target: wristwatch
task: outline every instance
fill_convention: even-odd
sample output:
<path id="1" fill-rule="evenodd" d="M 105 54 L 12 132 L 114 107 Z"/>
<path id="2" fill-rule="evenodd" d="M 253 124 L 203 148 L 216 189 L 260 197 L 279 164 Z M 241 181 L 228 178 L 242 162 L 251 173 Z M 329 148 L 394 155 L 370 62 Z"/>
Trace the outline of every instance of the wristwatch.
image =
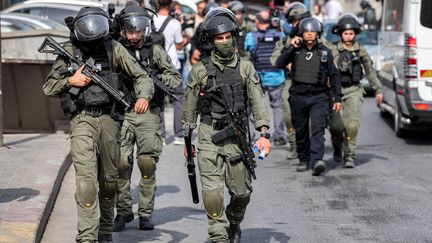
<path id="1" fill-rule="evenodd" d="M 261 131 L 260 137 L 263 137 L 267 139 L 270 139 L 270 135 L 271 137 L 270 133 L 269 133 L 265 131 L 263 131 L 262 133 Z"/>

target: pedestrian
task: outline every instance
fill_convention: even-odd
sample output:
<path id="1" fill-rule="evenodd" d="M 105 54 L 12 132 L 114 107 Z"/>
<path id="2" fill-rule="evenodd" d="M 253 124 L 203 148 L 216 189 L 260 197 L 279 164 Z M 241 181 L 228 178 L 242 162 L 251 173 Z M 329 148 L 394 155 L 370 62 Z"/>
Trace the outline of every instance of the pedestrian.
<path id="1" fill-rule="evenodd" d="M 322 25 L 320 21 L 312 17 L 302 19 L 299 25 L 299 33 L 301 37 L 296 36 L 291 41 L 290 45 L 284 48 L 280 56 L 276 62 L 276 66 L 282 68 L 291 63 L 292 65 L 291 70 L 293 83 L 290 89 L 290 96 L 289 100 L 292 114 L 292 119 L 296 132 L 297 153 L 300 162 L 297 168 L 298 172 L 306 171 L 309 167 L 313 168 L 312 175 L 319 176 L 326 168 L 323 160 L 324 152 L 324 135 L 327 124 L 327 118 L 329 111 L 329 96 L 327 90 L 329 77 L 334 101 L 332 108 L 337 113 L 341 108 L 341 95 L 340 78 L 339 73 L 333 62 L 333 57 L 330 49 L 321 44 L 318 40 L 322 32 Z M 311 122 L 311 133 L 309 130 L 309 118 Z"/>
<path id="2" fill-rule="evenodd" d="M 365 29 L 376 30 L 378 24 L 376 18 L 376 12 L 374 8 L 373 8 L 367 0 L 363 0 L 360 2 L 360 6 L 362 10 L 361 15 L 363 18 L 363 25 Z"/>
<path id="3" fill-rule="evenodd" d="M 152 219 L 156 186 L 156 165 L 162 150 L 162 137 L 160 132 L 161 120 L 160 112 L 164 109 L 165 94 L 163 90 L 156 86 L 154 95 L 149 104 L 149 110 L 143 114 L 137 114 L 132 111 L 126 112 L 125 119 L 122 126 L 121 137 L 121 159 L 119 169 L 118 191 L 116 203 L 117 215 L 115 219 L 113 231 L 117 232 L 125 229 L 125 224 L 132 221 L 135 218 L 132 210 L 132 198 L 130 188 L 134 157 L 134 149 L 135 143 L 137 148 L 137 164 L 141 173 L 141 177 L 138 188 L 138 209 L 139 223 L 138 228 L 142 230 L 153 230 L 154 226 Z M 139 7 L 132 6 L 124 8 L 119 14 L 121 33 L 121 37 L 119 41 L 126 47 L 129 52 L 148 73 L 152 73 L 152 78 L 156 78 L 170 89 L 177 87 L 182 81 L 179 73 L 172 63 L 171 60 L 161 45 L 153 41 L 150 34 L 151 30 L 151 18 L 147 12 Z M 130 98 L 131 103 L 136 102 L 136 94 L 133 90 L 133 85 L 128 88 L 132 90 Z"/>
<path id="4" fill-rule="evenodd" d="M 356 35 L 361 32 L 361 26 L 356 16 L 349 14 L 345 14 L 332 29 L 333 33 L 338 35 L 342 38 L 332 49 L 332 51 L 336 65 L 340 72 L 343 98 L 342 97 L 343 110 L 339 113 L 332 113 L 330 121 L 330 129 L 333 148 L 333 155 L 334 161 L 339 162 L 343 160 L 345 168 L 354 168 L 356 159 L 355 148 L 356 150 L 356 140 L 360 124 L 361 108 L 363 101 L 363 95 L 364 91 L 360 82 L 363 78 L 363 69 L 365 72 L 366 76 L 375 92 L 375 98 L 378 103 L 382 102 L 381 84 L 373 67 L 371 59 L 365 47 L 356 41 Z"/>
<path id="5" fill-rule="evenodd" d="M 282 96 L 282 92 L 284 85 L 285 78 L 284 69 L 277 68 L 272 65 L 270 61 L 270 58 L 277 42 L 282 41 L 284 34 L 278 29 L 272 28 L 270 25 L 270 18 L 269 11 L 264 10 L 259 12 L 257 16 L 257 21 L 256 25 L 257 31 L 251 32 L 246 35 L 245 42 L 245 50 L 251 53 L 251 60 L 260 78 L 260 82 L 264 92 L 268 94 L 270 102 L 270 106 L 273 112 L 274 131 L 272 136 L 274 145 L 286 145 L 285 137 L 286 137 L 284 121 L 284 114 Z"/>
<path id="6" fill-rule="evenodd" d="M 287 22 L 292 26 L 291 31 L 288 36 L 285 37 L 282 42 L 277 42 L 272 54 L 270 61 L 271 61 L 272 65 L 275 65 L 276 61 L 281 54 L 284 46 L 289 46 L 292 38 L 298 36 L 298 28 L 300 21 L 304 18 L 312 16 L 305 5 L 299 2 L 289 4 L 286 12 L 286 16 Z M 295 130 L 294 126 L 292 122 L 292 117 L 290 105 L 288 101 L 289 99 L 289 90 L 292 84 L 292 80 L 290 67 L 291 65 L 285 66 L 285 75 L 286 77 L 284 86 L 282 92 L 282 96 L 284 115 L 284 121 L 288 135 L 288 140 L 289 146 L 287 159 L 297 159 L 296 145 L 295 136 Z"/>
<path id="7" fill-rule="evenodd" d="M 313 13 L 312 17 L 318 18 L 317 19 L 321 22 L 325 21 L 324 20 L 324 16 L 321 9 L 321 5 L 319 3 L 315 3 L 313 7 Z"/>
<path id="8" fill-rule="evenodd" d="M 202 23 L 202 21 L 197 27 L 190 41 L 191 46 L 190 51 L 190 58 L 189 60 L 191 65 L 193 65 L 201 60 L 201 59 L 209 57 L 212 49 L 212 47 L 209 43 L 205 42 L 202 41 L 203 36 Z M 210 3 L 206 5 L 202 14 L 205 16 L 210 10 L 220 6 L 216 3 Z"/>
<path id="9" fill-rule="evenodd" d="M 239 28 L 234 15 L 231 11 L 225 8 L 218 7 L 213 9 L 207 14 L 203 23 L 203 30 L 207 39 L 214 47 L 209 58 L 201 61 L 193 66 L 189 78 L 188 87 L 185 94 L 185 104 L 183 110 L 183 121 L 185 132 L 191 133 L 189 127 L 194 130 L 197 126 L 197 118 L 200 114 L 200 125 L 198 129 L 198 141 L 197 152 L 202 190 L 203 203 L 207 214 L 208 224 L 208 230 L 210 242 L 240 242 L 241 232 L 240 225 L 243 220 L 247 206 L 252 192 L 251 175 L 241 158 L 245 151 L 241 151 L 235 137 L 225 135 L 220 143 L 213 143 L 214 135 L 229 126 L 227 117 L 232 113 L 238 114 L 236 120 L 242 124 L 242 130 L 247 128 L 247 104 L 251 104 L 251 109 L 255 119 L 255 129 L 263 134 L 255 144 L 261 151 L 265 151 L 267 156 L 270 152 L 270 146 L 268 130 L 269 119 L 265 97 L 260 87 L 258 75 L 250 62 L 239 57 L 236 53 L 234 44 L 238 34 Z M 231 197 L 228 205 L 224 211 L 224 183 Z M 241 134 L 246 136 L 247 132 Z"/>
<path id="10" fill-rule="evenodd" d="M 324 5 L 323 11 L 326 20 L 336 20 L 344 13 L 343 8 L 339 0 L 328 0 Z"/>
<path id="11" fill-rule="evenodd" d="M 172 0 L 158 0 L 158 6 L 159 8 L 157 14 L 153 16 L 154 25 L 157 32 L 161 27 L 164 24 L 165 20 L 169 21 L 166 26 L 163 30 L 163 35 L 165 39 L 165 45 L 164 49 L 170 57 L 173 63 L 177 70 L 181 70 L 181 65 L 178 57 L 177 50 L 182 50 L 189 41 L 188 38 L 184 37 L 182 33 L 182 28 L 180 22 L 172 17 L 170 20 L 166 20 L 170 14 L 172 4 Z M 174 112 L 174 119 L 173 123 L 174 131 L 174 145 L 180 145 L 184 144 L 181 120 L 181 115 L 183 103 L 183 96 L 184 92 L 182 83 L 174 90 L 176 96 L 181 98 L 178 100 L 169 99 L 172 103 Z M 165 142 L 166 137 L 166 133 L 164 117 L 164 113 L 162 113 L 162 120 L 163 120 L 161 129 L 162 131 L 163 141 Z"/>
<path id="12" fill-rule="evenodd" d="M 230 1 L 229 4 L 228 9 L 229 9 L 235 14 L 237 22 L 240 28 L 237 49 L 241 57 L 248 58 L 249 58 L 249 54 L 248 53 L 245 49 L 244 44 L 247 33 L 251 32 L 256 31 L 256 29 L 255 22 L 250 21 L 249 19 L 245 18 L 246 8 L 242 2 L 240 1 Z"/>
<path id="13" fill-rule="evenodd" d="M 76 175 L 76 187 L 75 197 L 78 213 L 78 234 L 76 238 L 76 242 L 112 242 L 112 233 L 114 214 L 114 202 L 117 189 L 118 169 L 120 158 L 120 131 L 124 113 L 124 107 L 113 99 L 107 92 L 82 73 L 83 67 L 79 68 L 73 75 L 65 71 L 70 65 L 70 61 L 61 56 L 57 57 L 42 89 L 46 95 L 59 97 L 65 114 L 70 117 L 71 135 L 71 153 Z M 120 77 L 120 72 L 127 73 L 136 88 L 137 99 L 133 109 L 136 113 L 140 114 L 147 111 L 154 92 L 154 87 L 150 78 L 133 59 L 122 45 L 109 37 L 109 15 L 101 9 L 96 7 L 83 7 L 72 21 L 73 28 L 70 41 L 63 46 L 69 53 L 80 56 L 84 62 L 92 58 L 95 62 L 95 66 L 100 68 L 99 75 L 115 90 L 119 90 L 125 85 Z M 80 88 L 78 95 L 69 93 L 72 88 Z"/>

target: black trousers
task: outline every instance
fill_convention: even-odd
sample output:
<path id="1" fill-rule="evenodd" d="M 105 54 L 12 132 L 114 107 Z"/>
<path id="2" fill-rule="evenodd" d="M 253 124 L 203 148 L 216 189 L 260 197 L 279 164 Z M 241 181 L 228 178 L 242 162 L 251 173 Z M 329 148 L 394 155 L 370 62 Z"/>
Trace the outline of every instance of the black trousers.
<path id="1" fill-rule="evenodd" d="M 293 125 L 295 129 L 297 148 L 298 157 L 300 161 L 310 163 L 312 167 L 316 161 L 323 159 L 325 147 L 325 140 L 324 136 L 327 125 L 329 110 L 329 99 L 327 94 L 325 92 L 311 95 L 305 95 L 291 94 L 289 98 Z M 309 119 L 311 122 L 311 133 L 309 130 Z"/>

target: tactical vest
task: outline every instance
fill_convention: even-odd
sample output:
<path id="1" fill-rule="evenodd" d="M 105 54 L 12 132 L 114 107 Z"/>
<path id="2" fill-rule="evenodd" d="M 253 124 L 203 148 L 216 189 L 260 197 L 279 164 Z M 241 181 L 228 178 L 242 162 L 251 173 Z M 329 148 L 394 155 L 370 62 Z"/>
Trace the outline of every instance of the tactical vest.
<path id="1" fill-rule="evenodd" d="M 346 87 L 359 84 L 360 81 L 363 77 L 363 72 L 361 64 L 361 60 L 359 54 L 359 50 L 354 51 L 342 50 L 344 51 L 339 51 L 340 53 L 339 57 L 337 61 L 337 66 L 340 72 L 341 76 L 341 83 L 343 87 Z"/>
<path id="2" fill-rule="evenodd" d="M 327 50 L 323 49 L 319 43 L 319 46 L 310 50 L 304 47 L 299 50 L 296 50 L 294 54 L 294 59 L 292 67 L 292 77 L 295 82 L 305 83 L 310 84 L 324 84 L 327 76 L 328 52 Z"/>
<path id="3" fill-rule="evenodd" d="M 138 50 L 126 46 L 129 52 L 138 62 L 141 66 L 147 73 L 150 77 L 157 76 L 161 73 L 159 69 L 153 62 L 153 48 L 155 43 L 151 38 L 147 38 L 143 46 Z M 163 91 L 155 85 L 155 92 L 152 98 L 149 103 L 151 109 L 152 108 L 159 107 L 163 112 L 164 108 L 164 101 L 165 95 Z M 132 82 L 127 82 L 130 83 L 126 86 L 129 91 L 130 95 L 128 95 L 127 99 L 130 103 L 135 104 L 137 97 Z"/>
<path id="4" fill-rule="evenodd" d="M 60 99 L 63 110 L 66 116 L 70 117 L 78 112 L 83 110 L 87 111 L 90 115 L 97 116 L 104 114 L 110 114 L 115 120 L 123 120 L 124 109 L 121 104 L 117 104 L 113 98 L 98 85 L 92 82 L 88 86 L 81 88 L 77 95 L 70 94 L 69 92 L 65 92 L 61 95 Z M 119 73 L 113 72 L 112 67 L 112 50 L 113 48 L 111 39 L 104 39 L 104 51 L 97 53 L 83 51 L 80 47 L 73 45 L 73 53 L 81 57 L 84 62 L 91 57 L 95 62 L 95 66 L 100 70 L 97 74 L 111 86 L 115 89 L 125 92 L 123 79 L 121 78 Z"/>
<path id="5" fill-rule="evenodd" d="M 222 72 L 212 61 L 211 57 L 202 61 L 206 68 L 208 73 L 208 80 L 206 85 L 201 87 L 198 102 L 198 110 L 202 120 L 209 120 L 213 121 L 213 125 L 218 124 L 215 128 L 220 129 L 226 125 L 224 122 L 224 117 L 226 114 L 226 109 L 212 98 L 211 95 L 215 96 L 219 99 L 224 101 L 226 106 L 233 110 L 234 112 L 239 113 L 242 120 L 247 120 L 246 109 L 247 108 L 246 101 L 247 100 L 246 93 L 246 88 L 243 82 L 243 80 L 240 74 L 240 65 L 239 61 L 236 66 L 233 68 L 226 66 Z"/>
<path id="6" fill-rule="evenodd" d="M 280 40 L 280 32 L 274 29 L 269 29 L 264 32 L 259 32 L 257 31 L 252 33 L 255 42 L 255 46 L 252 52 L 252 57 L 255 69 L 259 72 L 267 72 L 280 71 L 272 65 L 270 61 L 273 51 L 276 45 L 276 42 Z"/>

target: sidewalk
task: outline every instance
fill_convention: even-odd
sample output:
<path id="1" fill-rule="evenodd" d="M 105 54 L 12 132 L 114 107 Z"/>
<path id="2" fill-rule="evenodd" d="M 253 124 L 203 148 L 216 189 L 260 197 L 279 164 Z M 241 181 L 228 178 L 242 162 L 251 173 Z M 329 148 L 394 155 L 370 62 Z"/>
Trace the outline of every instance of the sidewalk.
<path id="1" fill-rule="evenodd" d="M 16 243 L 39 242 L 42 235 L 62 181 L 63 177 L 70 165 L 68 134 L 4 134 L 4 140 L 5 146 L 0 148 L 0 242 L 5 243 Z"/>

